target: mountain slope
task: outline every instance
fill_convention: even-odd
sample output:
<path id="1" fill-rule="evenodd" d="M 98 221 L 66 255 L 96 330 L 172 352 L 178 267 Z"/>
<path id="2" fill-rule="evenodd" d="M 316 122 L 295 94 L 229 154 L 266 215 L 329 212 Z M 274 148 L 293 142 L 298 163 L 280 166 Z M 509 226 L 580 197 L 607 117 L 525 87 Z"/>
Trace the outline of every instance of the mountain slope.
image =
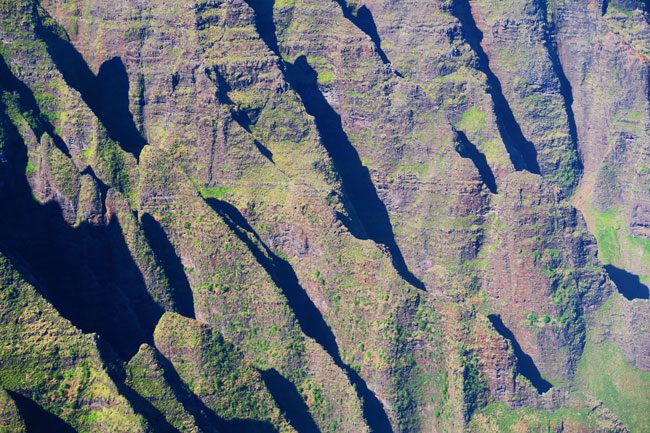
<path id="1" fill-rule="evenodd" d="M 313 432 L 646 431 L 649 396 L 648 305 L 650 250 L 649 26 L 647 4 L 639 1 L 443 0 L 201 0 L 102 2 L 91 0 L 0 0 L 0 237 L 1 293 L 0 410 L 6 431 L 42 431 L 37 419 L 48 417 L 70 431 Z"/>

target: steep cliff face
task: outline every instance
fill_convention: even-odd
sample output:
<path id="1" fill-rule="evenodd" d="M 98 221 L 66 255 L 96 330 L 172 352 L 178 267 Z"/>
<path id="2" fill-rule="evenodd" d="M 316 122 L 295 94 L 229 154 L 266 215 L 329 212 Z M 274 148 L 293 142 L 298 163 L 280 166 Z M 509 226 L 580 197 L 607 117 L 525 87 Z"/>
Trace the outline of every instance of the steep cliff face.
<path id="1" fill-rule="evenodd" d="M 41 431 L 43 418 L 63 431 L 229 432 L 417 432 L 510 431 L 640 432 L 649 430 L 648 299 L 650 252 L 649 26 L 647 4 L 639 1 L 441 0 L 204 0 L 101 2 L 93 0 L 0 0 L 0 334 L 0 431 Z"/>

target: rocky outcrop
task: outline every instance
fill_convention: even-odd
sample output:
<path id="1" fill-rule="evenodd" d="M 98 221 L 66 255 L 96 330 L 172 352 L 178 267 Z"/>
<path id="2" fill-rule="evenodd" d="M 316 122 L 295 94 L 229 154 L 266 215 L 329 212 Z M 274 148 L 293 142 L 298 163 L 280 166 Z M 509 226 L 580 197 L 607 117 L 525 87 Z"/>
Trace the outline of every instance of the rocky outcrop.
<path id="1" fill-rule="evenodd" d="M 623 274 L 646 288 L 648 259 L 647 116 L 648 10 L 638 1 L 425 1 L 207 0 L 100 2 L 93 0 L 0 0 L 0 255 L 5 271 L 0 332 L 7 335 L 0 373 L 0 407 L 18 430 L 38 414 L 77 431 L 320 431 L 324 432 L 507 431 L 645 431 L 643 393 L 605 386 L 612 377 L 641 378 L 647 368 L 647 295 L 632 295 Z"/>

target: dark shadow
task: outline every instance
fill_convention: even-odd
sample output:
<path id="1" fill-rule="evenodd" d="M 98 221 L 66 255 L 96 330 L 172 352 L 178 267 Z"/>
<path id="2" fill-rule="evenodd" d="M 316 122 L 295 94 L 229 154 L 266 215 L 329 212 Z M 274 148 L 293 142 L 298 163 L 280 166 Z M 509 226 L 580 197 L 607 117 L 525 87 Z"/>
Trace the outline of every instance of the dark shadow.
<path id="1" fill-rule="evenodd" d="M 299 282 L 297 275 L 289 263 L 275 254 L 265 245 L 240 212 L 232 205 L 224 201 L 209 198 L 205 201 L 216 212 L 220 215 L 231 230 L 249 249 L 255 258 L 285 295 L 290 307 L 296 316 L 300 327 L 304 334 L 314 339 L 333 359 L 336 365 L 346 372 L 357 393 L 363 404 L 364 417 L 374 433 L 393 432 L 389 420 L 380 401 L 368 387 L 356 371 L 342 361 L 337 343 L 334 335 L 321 314 Z"/>
<path id="2" fill-rule="evenodd" d="M 179 376 L 172 363 L 156 350 L 155 355 L 157 360 L 163 368 L 163 376 L 171 388 L 176 400 L 180 402 L 185 410 L 193 416 L 201 432 L 206 433 L 275 433 L 276 431 L 272 424 L 268 422 L 248 419 L 223 419 L 207 406 L 191 391 Z"/>
<path id="3" fill-rule="evenodd" d="M 616 286 L 618 290 L 627 300 L 642 299 L 650 299 L 650 289 L 644 284 L 640 280 L 639 276 L 626 271 L 626 270 L 618 268 L 612 265 L 604 265 L 605 268 L 610 278 Z"/>
<path id="4" fill-rule="evenodd" d="M 74 428 L 57 416 L 47 411 L 34 401 L 16 392 L 8 390 L 6 391 L 16 404 L 19 413 L 25 423 L 26 433 L 78 433 Z"/>
<path id="5" fill-rule="evenodd" d="M 477 56 L 480 69 L 486 76 L 489 87 L 489 92 L 492 98 L 499 132 L 512 162 L 516 170 L 526 170 L 533 173 L 539 174 L 540 170 L 537 160 L 537 152 L 533 144 L 525 138 L 521 129 L 515 118 L 507 100 L 503 94 L 501 84 L 498 78 L 490 69 L 488 57 L 481 45 L 483 35 L 477 26 L 471 12 L 469 0 L 455 0 L 453 4 L 452 11 L 461 24 L 461 29 L 463 36 Z"/>
<path id="6" fill-rule="evenodd" d="M 271 151 L 257 140 L 254 140 L 254 143 L 259 152 L 271 162 L 274 163 L 273 159 L 273 155 Z"/>
<path id="7" fill-rule="evenodd" d="M 0 56 L 0 88 L 12 93 L 17 96 L 17 104 L 23 116 L 27 119 L 31 129 L 39 140 L 45 132 L 51 137 L 55 146 L 67 156 L 71 156 L 69 150 L 63 140 L 56 133 L 53 126 L 41 111 L 31 89 L 16 77 L 12 73 L 2 56 Z"/>
<path id="8" fill-rule="evenodd" d="M 122 149 L 132 154 L 138 159 L 142 148 L 147 144 L 135 125 L 129 106 L 128 94 L 129 86 L 127 71 L 121 59 L 117 56 L 101 64 L 97 77 L 92 72 L 82 56 L 71 43 L 61 35 L 63 31 L 57 24 L 44 24 L 44 20 L 39 19 L 36 30 L 38 35 L 46 44 L 48 52 L 67 84 L 79 92 L 84 101 L 97 117 L 105 128 L 110 138 L 118 143 Z"/>
<path id="9" fill-rule="evenodd" d="M 105 370 L 115 385 L 120 395 L 126 398 L 134 412 L 142 416 L 151 427 L 153 432 L 160 433 L 180 433 L 179 430 L 169 423 L 163 413 L 150 402 L 126 384 L 126 377 L 125 364 L 112 349 L 113 348 L 100 338 L 97 343 L 97 347 Z"/>
<path id="10" fill-rule="evenodd" d="M 232 433 L 277 433 L 277 430 L 271 423 L 257 420 L 247 419 L 231 419 L 227 420 L 222 420 L 221 426 L 219 432 Z"/>
<path id="11" fill-rule="evenodd" d="M 216 96 L 219 103 L 228 107 L 233 120 L 247 132 L 252 134 L 251 125 L 255 122 L 251 119 L 251 115 L 256 120 L 260 110 L 248 112 L 238 109 L 229 96 L 229 92 L 231 91 L 231 87 L 224 78 L 215 66 L 214 68 L 206 68 L 204 71 L 206 75 L 213 83 L 217 88 Z M 260 153 L 271 162 L 274 164 L 272 152 L 255 138 L 254 144 Z"/>
<path id="12" fill-rule="evenodd" d="M 546 2 L 546 0 L 542 4 L 541 8 L 547 28 L 544 34 L 544 44 L 552 64 L 553 69 L 559 81 L 561 94 L 564 102 L 564 106 L 567 118 L 570 136 L 576 152 L 578 149 L 578 138 L 576 122 L 572 107 L 574 102 L 572 87 L 564 71 L 559 55 L 554 37 L 554 33 L 553 23 L 548 20 Z M 579 160 L 580 170 L 582 170 L 582 164 Z M 606 0 L 603 4 L 606 9 Z"/>
<path id="13" fill-rule="evenodd" d="M 101 208 L 102 215 L 106 215 L 107 210 L 106 207 L 106 199 L 109 188 L 102 180 L 97 177 L 94 171 L 89 164 L 81 173 L 83 175 L 89 175 L 94 181 L 98 187 L 100 193 L 100 197 L 102 209 Z"/>
<path id="14" fill-rule="evenodd" d="M 148 213 L 143 213 L 141 219 L 142 227 L 146 238 L 168 279 L 173 289 L 173 298 L 179 314 L 183 315 L 190 318 L 195 318 L 194 306 L 192 289 L 185 273 L 183 265 L 172 244 L 169 240 L 162 226 Z"/>
<path id="15" fill-rule="evenodd" d="M 535 388 L 539 394 L 544 393 L 551 389 L 553 385 L 544 379 L 542 377 L 532 358 L 524 352 L 513 334 L 505 325 L 499 315 L 492 314 L 487 317 L 495 329 L 501 336 L 510 341 L 517 359 L 517 364 L 518 372 L 528 379 Z"/>
<path id="16" fill-rule="evenodd" d="M 305 56 L 299 56 L 293 64 L 284 61 L 285 71 L 285 78 L 300 97 L 307 113 L 313 116 L 323 144 L 333 161 L 342 180 L 345 193 L 352 203 L 353 209 L 348 213 L 359 217 L 352 221 L 340 216 L 342 221 L 354 236 L 360 239 L 370 239 L 385 246 L 390 254 L 393 266 L 401 277 L 411 285 L 421 290 L 426 290 L 424 283 L 411 273 L 395 240 L 388 213 L 376 191 L 367 168 L 362 164 L 358 154 L 342 127 L 341 118 L 329 104 L 317 85 L 317 72 L 309 65 Z M 276 29 L 273 19 L 273 1 L 259 0 L 245 0 L 255 12 L 256 26 L 261 37 L 272 51 L 281 58 L 277 42 Z M 228 89 L 227 85 L 215 70 L 218 88 Z"/>
<path id="17" fill-rule="evenodd" d="M 237 109 L 233 101 L 229 98 L 229 93 L 232 89 L 218 69 L 216 67 L 212 68 L 206 68 L 204 72 L 206 75 L 213 83 L 216 87 L 217 91 L 216 95 L 218 103 L 228 106 L 233 119 L 245 130 L 251 134 L 251 126 L 253 122 L 251 120 L 248 113 L 242 110 Z"/>
<path id="18" fill-rule="evenodd" d="M 285 414 L 286 418 L 294 429 L 298 432 L 303 433 L 318 433 L 320 432 L 310 413 L 308 407 L 292 382 L 283 377 L 275 368 L 263 371 L 259 371 L 267 387 L 280 410 Z"/>
<path id="19" fill-rule="evenodd" d="M 73 228 L 64 220 L 60 206 L 55 202 L 49 202 L 43 205 L 34 200 L 31 189 L 25 177 L 25 167 L 27 163 L 27 149 L 18 131 L 5 114 L 5 107 L 0 104 L 0 126 L 5 132 L 7 155 L 14 183 L 0 198 L 0 251 L 12 260 L 16 266 L 34 279 L 35 287 L 52 303 L 59 313 L 84 332 L 94 332 L 105 338 L 126 360 L 136 352 L 141 343 L 152 341 L 153 329 L 164 309 L 155 303 L 148 291 L 143 277 L 133 259 L 124 239 L 117 216 L 113 215 L 108 225 L 99 225 L 83 222 Z"/>
<path id="20" fill-rule="evenodd" d="M 454 148 L 461 157 L 470 159 L 473 162 L 479 173 L 483 182 L 492 194 L 497 194 L 497 187 L 495 178 L 484 154 L 480 152 L 476 146 L 472 143 L 469 140 L 462 131 L 456 130 L 457 146 Z"/>
<path id="21" fill-rule="evenodd" d="M 358 154 L 344 130 L 339 116 L 329 104 L 318 87 L 317 80 L 317 72 L 309 65 L 305 56 L 299 56 L 294 64 L 286 63 L 288 81 L 301 98 L 307 113 L 313 116 L 323 144 L 330 156 L 341 178 L 344 191 L 355 210 L 349 214 L 358 216 L 358 221 L 343 221 L 354 236 L 361 239 L 370 239 L 385 246 L 390 254 L 394 268 L 403 279 L 420 290 L 425 290 L 425 286 L 415 275 L 410 272 L 395 240 L 388 213 L 373 184 L 368 169 L 362 163 Z M 359 225 L 364 230 L 359 230 Z"/>
<path id="22" fill-rule="evenodd" d="M 371 12 L 365 5 L 361 6 L 356 12 L 356 14 L 353 13 L 353 8 L 347 5 L 346 0 L 335 0 L 340 6 L 343 12 L 344 17 L 354 24 L 357 28 L 369 36 L 373 43 L 379 56 L 384 64 L 390 63 L 387 56 L 381 47 L 381 42 L 375 22 Z"/>
<path id="23" fill-rule="evenodd" d="M 601 11 L 601 16 L 604 16 L 607 12 L 608 7 L 609 3 L 609 0 L 602 0 Z"/>
<path id="24" fill-rule="evenodd" d="M 273 18 L 273 12 L 275 0 L 245 0 L 248 5 L 252 8 L 255 14 L 255 22 L 258 33 L 269 49 L 281 59 L 281 56 L 276 35 L 276 27 Z"/>

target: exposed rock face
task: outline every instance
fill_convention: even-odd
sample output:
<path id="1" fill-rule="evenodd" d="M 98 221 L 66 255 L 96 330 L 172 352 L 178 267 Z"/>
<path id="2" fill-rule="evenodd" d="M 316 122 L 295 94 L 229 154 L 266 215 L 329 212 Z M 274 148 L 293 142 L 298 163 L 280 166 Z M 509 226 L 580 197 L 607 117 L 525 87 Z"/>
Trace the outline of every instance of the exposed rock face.
<path id="1" fill-rule="evenodd" d="M 650 237 L 649 36 L 647 1 L 443 0 L 182 0 L 103 2 L 92 0 L 0 0 L 0 403 L 0 431 L 38 431 L 40 418 L 66 432 L 268 432 L 648 431 Z"/>

